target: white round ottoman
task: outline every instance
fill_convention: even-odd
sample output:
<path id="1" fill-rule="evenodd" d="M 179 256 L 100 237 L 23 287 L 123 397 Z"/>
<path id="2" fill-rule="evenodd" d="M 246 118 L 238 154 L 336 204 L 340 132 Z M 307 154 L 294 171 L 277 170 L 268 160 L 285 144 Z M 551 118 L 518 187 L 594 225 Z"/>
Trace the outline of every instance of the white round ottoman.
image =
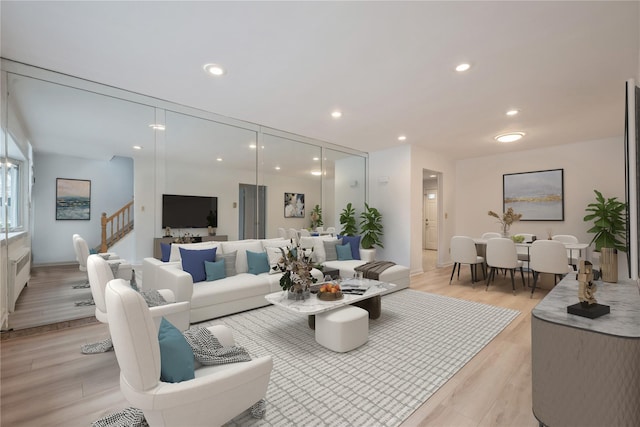
<path id="1" fill-rule="evenodd" d="M 315 338 L 317 343 L 331 350 L 338 352 L 346 352 L 354 349 L 366 343 L 368 339 L 368 312 L 361 308 L 348 305 L 337 309 L 315 315 Z"/>

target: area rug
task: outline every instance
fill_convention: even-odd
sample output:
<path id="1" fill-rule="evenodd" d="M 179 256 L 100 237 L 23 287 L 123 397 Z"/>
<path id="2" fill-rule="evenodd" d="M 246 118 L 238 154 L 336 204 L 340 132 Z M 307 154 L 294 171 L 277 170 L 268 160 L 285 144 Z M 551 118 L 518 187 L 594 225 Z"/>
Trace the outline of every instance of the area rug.
<path id="1" fill-rule="evenodd" d="M 275 306 L 270 306 L 195 325 L 202 326 L 225 324 L 233 330 L 236 343 L 246 348 L 253 356 L 272 355 L 274 364 L 267 394 L 267 409 L 263 419 L 253 419 L 247 411 L 226 424 L 231 427 L 240 426 L 397 426 L 421 405 L 513 320 L 519 315 L 518 311 L 406 289 L 382 297 L 382 317 L 370 321 L 369 340 L 364 346 L 346 353 L 336 353 L 317 344 L 304 316 L 300 316 Z"/>

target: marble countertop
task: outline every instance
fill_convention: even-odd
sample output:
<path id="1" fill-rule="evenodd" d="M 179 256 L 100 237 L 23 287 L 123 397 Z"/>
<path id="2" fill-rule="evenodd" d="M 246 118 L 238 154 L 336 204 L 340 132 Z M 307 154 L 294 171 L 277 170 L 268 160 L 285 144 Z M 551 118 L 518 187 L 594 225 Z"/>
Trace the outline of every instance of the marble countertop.
<path id="1" fill-rule="evenodd" d="M 610 335 L 628 338 L 640 338 L 640 287 L 637 282 L 629 279 L 621 279 L 616 283 L 609 283 L 596 281 L 597 289 L 595 296 L 598 303 L 610 306 L 610 313 L 595 319 L 591 319 L 567 313 L 567 306 L 572 305 L 579 302 L 578 295 L 578 282 L 573 274 L 569 274 L 560 282 L 550 292 L 532 311 L 533 317 L 558 324 Z"/>

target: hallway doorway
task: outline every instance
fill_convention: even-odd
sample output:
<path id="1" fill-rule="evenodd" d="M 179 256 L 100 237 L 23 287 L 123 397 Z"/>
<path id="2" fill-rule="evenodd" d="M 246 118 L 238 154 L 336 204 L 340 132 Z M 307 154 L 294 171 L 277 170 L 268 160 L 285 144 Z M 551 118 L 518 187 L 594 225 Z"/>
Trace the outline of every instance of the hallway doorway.
<path id="1" fill-rule="evenodd" d="M 439 242 L 438 240 L 440 224 L 439 215 L 439 185 L 440 173 L 432 170 L 423 169 L 423 214 L 422 247 L 423 251 L 422 262 L 423 271 L 429 271 L 435 269 L 438 263 L 438 252 Z"/>

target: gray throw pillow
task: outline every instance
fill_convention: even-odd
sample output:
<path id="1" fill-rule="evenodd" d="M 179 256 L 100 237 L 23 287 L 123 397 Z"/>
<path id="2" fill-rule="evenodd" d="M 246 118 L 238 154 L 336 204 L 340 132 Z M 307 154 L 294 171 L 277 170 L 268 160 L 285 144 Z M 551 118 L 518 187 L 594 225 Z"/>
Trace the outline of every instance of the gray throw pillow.
<path id="1" fill-rule="evenodd" d="M 237 275 L 236 268 L 236 260 L 237 250 L 229 253 L 216 253 L 216 261 L 225 260 L 225 277 L 229 277 Z"/>
<path id="2" fill-rule="evenodd" d="M 327 241 L 327 240 L 323 241 L 323 244 L 325 249 L 326 257 L 326 261 L 334 261 L 338 259 L 337 254 L 336 246 L 338 245 L 342 245 L 342 239 L 337 239 L 339 240 L 331 240 Z"/>

